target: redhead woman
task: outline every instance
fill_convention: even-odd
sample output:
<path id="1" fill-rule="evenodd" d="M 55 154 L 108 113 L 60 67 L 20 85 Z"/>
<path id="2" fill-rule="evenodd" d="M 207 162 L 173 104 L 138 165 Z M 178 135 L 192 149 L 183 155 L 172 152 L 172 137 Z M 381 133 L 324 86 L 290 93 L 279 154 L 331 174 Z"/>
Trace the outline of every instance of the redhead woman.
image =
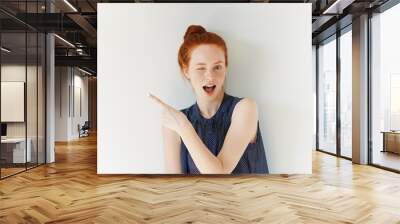
<path id="1" fill-rule="evenodd" d="M 178 54 L 178 62 L 184 78 L 190 82 L 196 97 L 196 103 L 189 107 L 180 111 L 172 107 L 155 96 L 149 95 L 162 109 L 163 135 L 167 173 L 199 174 L 248 174 L 255 173 L 264 174 L 268 173 L 268 167 L 263 142 L 259 128 L 257 104 L 253 99 L 235 97 L 226 93 L 224 87 L 227 74 L 228 58 L 225 41 L 217 34 L 206 31 L 202 26 L 192 25 L 188 27 Z"/>

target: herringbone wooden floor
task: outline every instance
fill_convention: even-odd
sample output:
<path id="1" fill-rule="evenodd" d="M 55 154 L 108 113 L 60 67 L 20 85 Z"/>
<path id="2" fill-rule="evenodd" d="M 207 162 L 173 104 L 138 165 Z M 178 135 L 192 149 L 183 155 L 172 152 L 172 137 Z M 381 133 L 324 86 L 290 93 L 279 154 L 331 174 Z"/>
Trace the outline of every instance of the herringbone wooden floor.
<path id="1" fill-rule="evenodd" d="M 374 223 L 400 223 L 400 175 L 368 166 L 353 165 L 351 162 L 318 152 L 313 153 L 313 175 L 283 175 L 226 177 L 126 176 L 97 176 L 96 171 L 96 137 L 90 137 L 66 144 L 56 144 L 56 163 L 39 167 L 24 173 L 0 181 L 0 223 L 172 223 Z"/>

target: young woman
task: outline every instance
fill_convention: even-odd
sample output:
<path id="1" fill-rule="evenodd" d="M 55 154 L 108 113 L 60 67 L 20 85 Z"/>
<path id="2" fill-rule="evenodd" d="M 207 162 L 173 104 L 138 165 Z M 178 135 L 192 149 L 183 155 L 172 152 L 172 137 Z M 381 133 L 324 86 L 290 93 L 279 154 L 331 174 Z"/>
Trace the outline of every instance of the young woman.
<path id="1" fill-rule="evenodd" d="M 154 96 L 149 96 L 163 108 L 163 135 L 166 158 L 166 168 L 168 173 L 203 174 L 260 173 L 268 173 L 267 161 L 258 123 L 258 114 L 256 102 L 248 98 L 238 98 L 225 93 L 224 85 L 227 72 L 228 59 L 225 41 L 215 33 L 207 32 L 202 26 L 190 25 L 187 30 L 184 37 L 184 41 L 179 50 L 178 61 L 183 75 L 191 84 L 195 94 L 197 103 L 181 111 L 175 109 Z"/>

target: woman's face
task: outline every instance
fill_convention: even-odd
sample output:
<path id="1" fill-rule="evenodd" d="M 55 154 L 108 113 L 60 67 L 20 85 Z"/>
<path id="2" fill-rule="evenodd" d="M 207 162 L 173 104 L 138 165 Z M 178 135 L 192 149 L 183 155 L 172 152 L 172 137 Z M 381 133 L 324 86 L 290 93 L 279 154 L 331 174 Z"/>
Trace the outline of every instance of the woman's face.
<path id="1" fill-rule="evenodd" d="M 210 44 L 203 44 L 193 49 L 191 53 L 191 57 L 188 68 L 184 74 L 190 81 L 193 88 L 198 99 L 200 97 L 208 100 L 212 100 L 216 98 L 223 89 L 227 68 L 226 69 L 225 56 L 224 51 L 216 45 Z"/>

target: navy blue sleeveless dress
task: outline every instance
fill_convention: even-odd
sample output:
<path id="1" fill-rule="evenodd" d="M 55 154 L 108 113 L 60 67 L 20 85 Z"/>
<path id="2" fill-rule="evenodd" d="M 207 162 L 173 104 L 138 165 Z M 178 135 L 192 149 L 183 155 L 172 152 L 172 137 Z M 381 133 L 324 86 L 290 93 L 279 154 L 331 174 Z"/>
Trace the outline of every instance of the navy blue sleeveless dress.
<path id="1" fill-rule="evenodd" d="M 225 93 L 221 104 L 214 116 L 210 119 L 204 118 L 201 114 L 197 102 L 188 108 L 181 110 L 192 124 L 197 133 L 209 150 L 216 156 L 217 156 L 221 149 L 226 135 L 231 123 L 232 114 L 235 106 L 241 99 L 241 98 L 231 96 Z M 268 173 L 268 167 L 263 142 L 259 127 L 258 125 L 256 141 L 248 145 L 237 165 L 231 174 L 249 174 L 253 173 L 266 174 Z M 185 174 L 200 174 L 188 150 L 182 140 L 181 147 L 181 156 L 182 172 Z"/>

